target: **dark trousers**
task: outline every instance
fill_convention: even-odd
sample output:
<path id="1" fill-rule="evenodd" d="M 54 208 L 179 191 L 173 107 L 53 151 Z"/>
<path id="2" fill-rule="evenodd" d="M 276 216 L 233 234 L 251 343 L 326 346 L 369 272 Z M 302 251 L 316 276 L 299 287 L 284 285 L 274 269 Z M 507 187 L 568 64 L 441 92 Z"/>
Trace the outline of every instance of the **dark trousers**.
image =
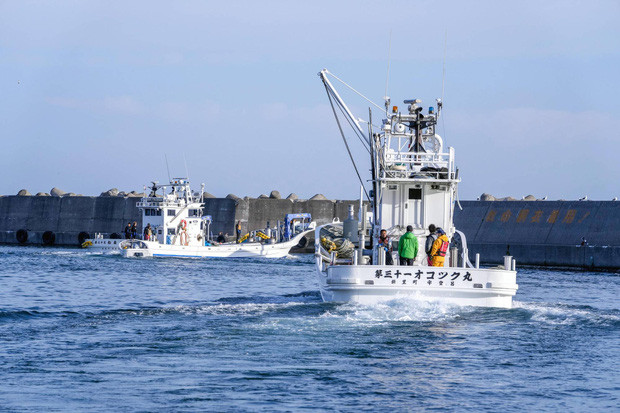
<path id="1" fill-rule="evenodd" d="M 392 255 L 390 252 L 386 252 L 385 255 L 385 264 L 388 265 L 394 265 Z"/>
<path id="2" fill-rule="evenodd" d="M 237 230 L 236 233 L 236 242 L 238 243 L 240 238 L 241 232 L 241 230 Z"/>
<path id="3" fill-rule="evenodd" d="M 414 259 L 405 258 L 403 257 L 399 257 L 400 259 L 400 265 L 403 266 L 413 266 L 414 264 Z"/>

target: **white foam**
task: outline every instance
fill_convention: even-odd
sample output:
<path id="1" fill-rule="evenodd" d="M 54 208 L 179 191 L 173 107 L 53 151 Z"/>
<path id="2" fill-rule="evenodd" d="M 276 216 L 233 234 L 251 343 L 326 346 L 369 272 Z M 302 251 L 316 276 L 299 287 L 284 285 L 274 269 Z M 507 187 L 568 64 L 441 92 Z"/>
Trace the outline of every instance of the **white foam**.
<path id="1" fill-rule="evenodd" d="M 332 312 L 325 312 L 322 317 L 340 318 L 349 322 L 373 323 L 382 322 L 400 321 L 405 322 L 422 322 L 452 320 L 459 317 L 462 313 L 471 311 L 471 309 L 466 308 L 433 301 L 426 301 L 409 298 L 399 298 L 388 302 L 371 305 L 363 305 L 354 303 L 346 304 L 339 306 Z"/>
<path id="2" fill-rule="evenodd" d="M 620 321 L 620 316 L 613 314 L 607 314 L 599 311 L 593 308 L 577 308 L 573 306 L 561 303 L 552 304 L 548 303 L 538 303 L 520 302 L 516 301 L 512 304 L 514 308 L 522 308 L 532 313 L 532 320 L 548 324 L 561 325 L 571 325 L 581 323 L 585 321 L 597 324 L 603 324 Z"/>

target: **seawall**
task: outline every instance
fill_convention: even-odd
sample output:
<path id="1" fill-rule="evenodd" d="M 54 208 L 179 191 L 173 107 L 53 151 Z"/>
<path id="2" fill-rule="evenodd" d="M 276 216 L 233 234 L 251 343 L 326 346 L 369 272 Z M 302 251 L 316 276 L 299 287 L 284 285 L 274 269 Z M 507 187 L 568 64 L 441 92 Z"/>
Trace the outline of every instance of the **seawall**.
<path id="1" fill-rule="evenodd" d="M 136 197 L 94 197 L 72 196 L 55 197 L 49 196 L 2 196 L 0 200 L 0 243 L 30 245 L 56 245 L 79 246 L 85 238 L 92 237 L 96 233 L 121 235 L 127 222 L 136 222 L 142 227 L 141 215 L 136 205 L 140 198 Z M 240 220 L 243 232 L 264 228 L 268 222 L 273 227 L 289 213 L 309 212 L 318 225 L 330 222 L 337 216 L 342 221 L 348 216 L 348 205 L 354 205 L 357 212 L 358 201 L 304 200 L 237 198 L 206 198 L 205 202 L 204 213 L 212 216 L 211 233 L 216 234 L 223 232 L 233 237 L 235 223 Z"/>
<path id="2" fill-rule="evenodd" d="M 470 259 L 474 259 L 476 253 L 480 253 L 482 263 L 498 263 L 503 261 L 502 257 L 508 252 L 516 258 L 518 264 L 559 266 L 601 269 L 620 269 L 620 202 L 606 201 L 461 201 L 462 210 L 456 208 L 455 219 L 455 226 L 466 234 Z M 584 238 L 586 243 L 582 245 Z"/>
<path id="3" fill-rule="evenodd" d="M 507 251 L 517 259 L 518 264 L 546 265 L 616 270 L 620 268 L 620 202 L 608 201 L 461 201 L 462 210 L 455 206 L 455 224 L 467 237 L 470 258 L 473 262 L 476 253 L 480 253 L 482 263 L 500 263 Z M 0 243 L 32 245 L 59 245 L 78 246 L 84 238 L 98 233 L 121 234 L 127 222 L 137 221 L 141 227 L 140 211 L 135 207 L 139 197 L 108 196 L 91 197 L 75 196 L 2 196 L 0 200 Z M 206 198 L 204 213 L 213 216 L 211 231 L 215 234 L 223 232 L 233 236 L 235 222 L 241 221 L 243 231 L 264 228 L 268 221 L 272 227 L 288 213 L 309 212 L 318 224 L 329 223 L 336 217 L 343 221 L 348 215 L 348 206 L 353 204 L 357 213 L 358 201 L 307 200 L 236 198 Z M 581 245 L 583 237 L 587 240 L 587 245 Z"/>

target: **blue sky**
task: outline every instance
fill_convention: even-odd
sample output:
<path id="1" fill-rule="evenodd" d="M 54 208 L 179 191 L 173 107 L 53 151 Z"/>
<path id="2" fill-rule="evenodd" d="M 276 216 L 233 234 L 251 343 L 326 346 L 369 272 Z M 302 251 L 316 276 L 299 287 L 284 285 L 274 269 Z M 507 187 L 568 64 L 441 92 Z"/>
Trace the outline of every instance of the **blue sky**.
<path id="1" fill-rule="evenodd" d="M 389 36 L 392 31 L 391 73 L 388 93 L 395 103 L 414 96 L 429 104 L 441 95 L 445 32 L 447 36 L 444 121 L 439 131 L 447 145 L 455 147 L 461 175 L 460 198 L 473 200 L 483 192 L 518 198 L 530 194 L 551 199 L 574 199 L 586 195 L 595 200 L 620 196 L 620 79 L 620 4 L 616 1 L 534 1 L 514 2 L 478 1 L 292 2 L 288 1 L 178 2 L 138 1 L 58 1 L 54 2 L 0 1 L 0 134 L 3 148 L 0 154 L 0 194 L 14 194 L 23 187 L 34 193 L 57 188 L 93 196 L 114 186 L 125 191 L 139 190 L 152 179 L 166 180 L 165 154 L 173 175 L 185 175 L 185 157 L 191 180 L 216 195 L 256 196 L 277 189 L 285 196 L 292 191 L 305 198 L 320 192 L 331 198 L 356 198 L 359 189 L 317 73 L 325 67 L 379 103 L 385 91 Z M 367 115 L 367 104 L 348 94 L 344 95 L 359 116 Z M 363 150 L 356 148 L 363 169 L 368 167 Z"/>

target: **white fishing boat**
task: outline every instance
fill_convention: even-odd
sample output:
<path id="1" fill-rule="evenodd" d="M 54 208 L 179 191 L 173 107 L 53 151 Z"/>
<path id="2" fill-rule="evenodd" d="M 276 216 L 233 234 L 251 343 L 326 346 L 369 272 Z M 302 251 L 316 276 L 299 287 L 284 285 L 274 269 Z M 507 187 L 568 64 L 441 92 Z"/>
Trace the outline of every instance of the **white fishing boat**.
<path id="1" fill-rule="evenodd" d="M 371 190 L 366 194 L 372 210 L 368 212 L 360 194 L 359 219 L 355 219 L 351 210 L 349 219 L 318 227 L 315 232 L 316 269 L 323 300 L 331 302 L 356 302 L 371 304 L 403 297 L 461 305 L 510 308 L 517 290 L 515 260 L 509 256 L 504 257 L 504 264 L 495 268 L 480 268 L 478 254 L 474 265 L 469 261 L 466 236 L 454 227 L 453 216 L 459 180 L 453 147 L 444 152 L 443 139 L 437 134 L 435 128 L 442 109 L 441 99 L 425 113 L 418 99 L 404 100 L 407 111 L 400 111 L 397 106 L 391 106 L 389 97 L 385 97 L 385 109 L 379 107 L 386 116 L 380 126 L 373 126 L 371 111 L 363 129 L 361 119 L 354 116 L 330 81 L 330 76 L 348 86 L 324 69 L 319 75 L 325 87 L 343 139 L 348 146 L 337 111 L 348 121 L 370 154 Z M 399 265 L 397 253 L 386 252 L 385 244 L 379 245 L 380 230 L 385 229 L 391 238 L 390 245 L 397 251 L 397 242 L 405 233 L 408 225 L 419 242 L 419 251 L 412 265 Z M 443 229 L 450 241 L 450 249 L 442 240 L 435 255 L 445 259 L 441 266 L 432 266 L 425 251 L 427 237 L 433 237 L 428 228 L 432 224 Z M 392 260 L 397 265 L 385 265 Z M 362 177 L 358 174 L 364 192 Z"/>
<path id="2" fill-rule="evenodd" d="M 316 228 L 308 213 L 289 214 L 284 217 L 284 223 L 276 227 L 253 231 L 241 237 L 238 242 L 218 242 L 214 240 L 210 230 L 212 219 L 211 215 L 203 215 L 203 204 L 202 193 L 192 193 L 188 179 L 175 177 L 168 185 L 160 185 L 154 181 L 149 195 L 142 198 L 137 204 L 142 213 L 142 228 L 138 237 L 123 240 L 104 237 L 98 234 L 92 239 L 87 239 L 83 246 L 93 251 L 105 252 L 112 251 L 120 253 L 126 257 L 262 257 L 276 258 L 286 256 L 293 247 L 298 246 L 303 247 L 307 241 L 305 236 Z M 145 231 L 147 226 L 150 230 L 146 236 Z"/>

